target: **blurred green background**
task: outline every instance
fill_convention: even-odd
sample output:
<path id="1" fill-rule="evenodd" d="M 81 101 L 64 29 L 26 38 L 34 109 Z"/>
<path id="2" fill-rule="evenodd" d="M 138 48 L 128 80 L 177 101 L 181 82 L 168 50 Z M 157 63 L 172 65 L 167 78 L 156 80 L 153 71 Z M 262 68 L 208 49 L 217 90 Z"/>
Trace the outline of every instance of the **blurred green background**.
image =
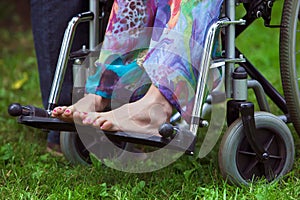
<path id="1" fill-rule="evenodd" d="M 295 135 L 296 147 L 296 156 L 294 168 L 283 180 L 270 184 L 263 181 L 256 184 L 252 184 L 248 187 L 237 187 L 229 184 L 221 177 L 217 160 L 217 147 L 204 159 L 198 160 L 193 157 L 184 156 L 173 164 L 161 170 L 152 173 L 142 174 L 130 174 L 107 168 L 95 161 L 93 166 L 72 166 L 66 159 L 59 157 L 53 157 L 46 152 L 46 133 L 41 130 L 35 129 L 18 124 L 15 118 L 9 116 L 7 112 L 8 105 L 13 102 L 18 102 L 22 104 L 30 104 L 42 107 L 40 94 L 37 68 L 30 23 L 30 11 L 29 0 L 0 0 L 0 131 L 0 199 L 142 199 L 267 199 L 298 199 L 300 195 L 299 166 L 299 140 Z M 279 72 L 278 44 L 279 38 L 279 31 L 275 29 L 268 29 L 263 26 L 263 20 L 259 20 L 237 39 L 238 46 L 262 72 L 279 91 L 281 91 L 281 84 Z M 275 5 L 273 23 L 278 24 L 280 20 L 281 7 L 283 0 L 278 0 Z M 268 100 L 271 105 L 272 112 L 280 114 L 279 110 Z M 239 15 L 243 13 L 244 9 L 240 8 Z"/>

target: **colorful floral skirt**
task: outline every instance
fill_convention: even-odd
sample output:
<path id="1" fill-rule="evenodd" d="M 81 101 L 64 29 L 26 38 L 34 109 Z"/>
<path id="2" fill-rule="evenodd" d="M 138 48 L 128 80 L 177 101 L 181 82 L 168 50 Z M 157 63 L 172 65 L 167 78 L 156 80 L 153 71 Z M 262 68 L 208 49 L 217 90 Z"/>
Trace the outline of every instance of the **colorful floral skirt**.
<path id="1" fill-rule="evenodd" d="M 155 85 L 170 103 L 175 108 L 185 116 L 191 114 L 200 66 L 207 30 L 210 25 L 217 20 L 220 14 L 221 6 L 223 0 L 115 0 L 113 6 L 99 58 L 96 62 L 96 73 L 88 78 L 86 85 L 86 92 L 93 93 L 114 100 L 121 100 L 125 102 L 135 101 L 143 96 L 151 84 Z"/>

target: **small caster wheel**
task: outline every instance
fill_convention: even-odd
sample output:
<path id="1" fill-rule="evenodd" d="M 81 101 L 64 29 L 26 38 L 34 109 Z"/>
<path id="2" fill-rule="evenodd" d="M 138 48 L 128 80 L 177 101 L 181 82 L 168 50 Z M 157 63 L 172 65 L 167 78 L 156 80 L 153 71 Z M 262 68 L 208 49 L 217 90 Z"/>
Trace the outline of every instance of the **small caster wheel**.
<path id="1" fill-rule="evenodd" d="M 232 123 L 224 135 L 221 142 L 219 150 L 219 164 L 220 170 L 224 178 L 226 178 L 231 183 L 239 185 L 248 185 L 251 181 L 264 178 L 269 182 L 279 179 L 281 177 L 291 170 L 293 165 L 295 152 L 294 147 L 294 141 L 290 131 L 286 124 L 276 116 L 272 114 L 264 112 L 258 112 L 254 115 L 256 127 L 257 141 L 265 150 L 268 154 L 265 159 L 260 160 L 254 151 L 252 150 L 244 132 L 243 127 L 242 119 L 238 119 Z"/>
<path id="2" fill-rule="evenodd" d="M 90 155 L 89 157 L 89 152 L 85 147 L 81 141 L 77 133 L 75 132 L 60 132 L 60 144 L 62 152 L 66 159 L 71 163 L 75 165 L 87 165 L 91 164 Z"/>

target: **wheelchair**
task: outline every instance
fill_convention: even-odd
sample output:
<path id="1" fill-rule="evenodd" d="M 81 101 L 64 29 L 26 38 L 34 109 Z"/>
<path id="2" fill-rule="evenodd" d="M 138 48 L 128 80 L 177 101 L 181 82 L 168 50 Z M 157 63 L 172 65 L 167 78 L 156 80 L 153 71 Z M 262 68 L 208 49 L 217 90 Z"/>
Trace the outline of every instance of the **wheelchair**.
<path id="1" fill-rule="evenodd" d="M 90 152 L 97 152 L 109 149 L 105 143 L 110 143 L 122 150 L 131 151 L 132 144 L 136 144 L 160 148 L 167 148 L 190 155 L 195 155 L 197 137 L 199 128 L 208 127 L 207 134 L 199 151 L 199 157 L 204 157 L 217 142 L 222 130 L 223 125 L 227 123 L 227 128 L 221 139 L 218 156 L 219 167 L 222 175 L 232 183 L 239 185 L 248 185 L 254 178 L 263 178 L 270 182 L 278 179 L 288 173 L 292 168 L 295 154 L 294 139 L 287 124 L 292 123 L 296 131 L 300 136 L 300 87 L 298 82 L 300 62 L 300 0 L 284 0 L 280 25 L 271 25 L 272 10 L 275 0 L 224 0 L 222 16 L 210 26 L 207 32 L 201 66 L 196 90 L 194 106 L 189 124 L 182 124 L 180 114 L 176 112 L 172 117 L 170 123 L 163 124 L 159 130 L 161 137 L 155 136 L 145 136 L 133 133 L 94 131 L 101 136 L 95 139 L 93 135 L 89 135 L 92 139 L 87 140 L 79 134 L 81 127 L 49 117 L 59 97 L 65 70 L 68 59 L 74 59 L 74 75 L 79 77 L 74 83 L 73 98 L 81 98 L 84 90 L 84 78 L 87 74 L 83 69 L 83 60 L 89 60 L 97 45 L 102 40 L 107 18 L 106 8 L 110 9 L 111 1 L 103 0 L 90 0 L 90 11 L 76 15 L 69 23 L 65 33 L 49 99 L 48 109 L 46 110 L 29 105 L 23 106 L 17 103 L 11 104 L 8 109 L 9 114 L 17 117 L 19 123 L 36 128 L 61 131 L 60 137 L 62 150 L 66 158 L 74 164 L 91 164 Z M 265 27 L 280 29 L 280 66 L 281 78 L 284 96 L 279 93 L 272 85 L 242 53 L 236 46 L 236 37 L 240 34 L 258 18 L 263 18 Z M 84 22 L 90 22 L 90 36 L 89 49 L 84 48 L 76 52 L 70 53 L 72 39 L 78 24 Z M 223 73 L 222 78 L 224 85 L 224 91 L 214 90 L 207 95 L 206 87 L 209 71 L 214 69 L 222 69 Z M 218 57 L 212 57 L 213 48 L 216 38 L 220 34 L 223 47 L 222 55 Z M 267 99 L 267 95 L 284 114 L 279 116 L 271 113 Z M 254 89 L 259 111 L 254 110 L 254 103 L 248 100 L 248 89 Z M 240 19 L 236 20 L 236 8 L 237 4 L 242 4 L 247 13 Z M 216 115 L 224 115 L 224 121 L 215 120 Z M 104 152 L 105 156 L 110 156 L 110 152 Z"/>

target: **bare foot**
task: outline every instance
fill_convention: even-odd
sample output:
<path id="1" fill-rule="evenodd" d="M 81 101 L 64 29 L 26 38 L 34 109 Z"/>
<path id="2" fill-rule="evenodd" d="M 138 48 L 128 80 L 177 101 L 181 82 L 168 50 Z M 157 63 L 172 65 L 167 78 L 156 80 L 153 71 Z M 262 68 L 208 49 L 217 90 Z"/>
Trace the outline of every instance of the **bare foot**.
<path id="1" fill-rule="evenodd" d="M 118 131 L 131 132 L 142 133 L 147 134 L 158 135 L 158 129 L 161 124 L 168 122 L 170 117 L 172 113 L 172 107 L 169 103 L 156 87 L 152 85 L 149 90 L 143 98 L 135 102 L 126 104 L 112 111 L 106 112 L 97 112 L 81 113 L 82 123 L 85 125 L 91 125 L 97 128 L 108 131 Z"/>
<path id="2" fill-rule="evenodd" d="M 103 111 L 108 104 L 109 104 L 109 100 L 105 99 L 98 95 L 92 94 L 88 94 L 84 96 L 84 97 L 74 104 L 70 106 L 60 106 L 53 109 L 51 116 L 57 118 L 61 119 L 63 121 L 70 122 L 74 122 L 74 119 L 76 119 L 80 118 L 78 112 L 88 112 Z"/>

